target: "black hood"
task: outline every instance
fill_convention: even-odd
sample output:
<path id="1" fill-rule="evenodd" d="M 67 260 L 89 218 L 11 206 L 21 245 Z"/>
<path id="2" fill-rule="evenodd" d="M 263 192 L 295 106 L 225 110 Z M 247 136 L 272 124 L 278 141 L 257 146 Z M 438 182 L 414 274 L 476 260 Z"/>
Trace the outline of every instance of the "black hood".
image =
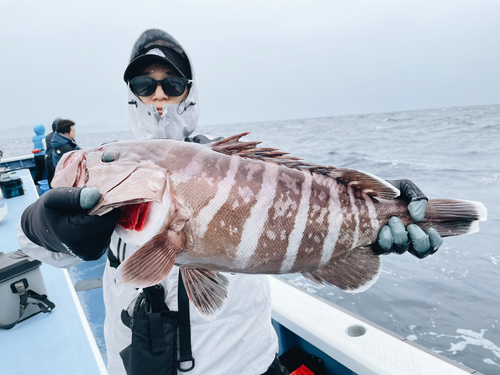
<path id="1" fill-rule="evenodd" d="M 178 42 L 169 34 L 164 31 L 157 29 L 149 29 L 142 33 L 134 45 L 131 53 L 130 62 L 125 71 L 124 76 L 124 81 L 127 82 L 136 75 L 138 68 L 147 64 L 161 61 L 165 61 L 172 65 L 182 76 L 192 80 L 192 73 L 190 63 L 186 53 Z"/>

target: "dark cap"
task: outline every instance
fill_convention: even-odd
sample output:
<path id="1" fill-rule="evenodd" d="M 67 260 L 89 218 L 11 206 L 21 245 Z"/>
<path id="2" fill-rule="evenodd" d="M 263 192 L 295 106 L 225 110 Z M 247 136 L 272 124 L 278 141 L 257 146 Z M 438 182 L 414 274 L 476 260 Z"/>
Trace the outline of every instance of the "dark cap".
<path id="1" fill-rule="evenodd" d="M 165 62 L 174 67 L 181 76 L 192 79 L 191 69 L 189 59 L 180 45 L 174 38 L 164 31 L 156 29 L 151 29 L 145 31 L 138 39 L 133 48 L 129 64 L 126 69 L 124 75 L 124 81 L 127 82 L 138 74 L 139 69 L 146 65 L 158 62 Z"/>
<path id="2" fill-rule="evenodd" d="M 52 124 L 52 129 L 55 133 L 58 124 L 61 119 L 60 117 L 59 117 L 55 119 Z"/>

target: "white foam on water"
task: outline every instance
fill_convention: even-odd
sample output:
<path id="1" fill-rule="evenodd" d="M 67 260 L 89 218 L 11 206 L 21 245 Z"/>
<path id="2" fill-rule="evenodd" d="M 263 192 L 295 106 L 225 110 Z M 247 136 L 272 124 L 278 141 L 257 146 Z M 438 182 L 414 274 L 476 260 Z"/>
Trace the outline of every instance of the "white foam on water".
<path id="1" fill-rule="evenodd" d="M 462 334 L 456 338 L 462 338 L 463 341 L 451 345 L 449 351 L 462 350 L 468 345 L 474 345 L 482 347 L 493 352 L 496 356 L 500 358 L 500 347 L 496 346 L 493 342 L 484 338 L 484 334 L 488 329 L 481 329 L 480 333 L 475 332 L 471 330 L 463 329 L 457 329 L 457 333 Z"/>
<path id="2" fill-rule="evenodd" d="M 438 334 L 434 332 L 427 333 L 432 336 L 441 337 L 446 337 L 459 340 L 463 340 L 455 343 L 451 343 L 450 347 L 447 351 L 452 353 L 454 355 L 458 352 L 466 349 L 470 345 L 481 347 L 492 352 L 496 357 L 500 358 L 500 347 L 491 341 L 484 338 L 484 335 L 487 331 L 487 329 L 483 329 L 479 332 L 475 332 L 471 330 L 467 329 L 458 329 L 455 331 L 459 334 L 458 336 L 442 334 Z"/>
<path id="3" fill-rule="evenodd" d="M 491 262 L 495 265 L 496 265 L 500 264 L 500 255 L 491 255 L 490 258 Z"/>
<path id="4" fill-rule="evenodd" d="M 500 173 L 496 173 L 491 176 L 484 176 L 479 179 L 480 182 L 485 185 L 494 184 L 498 183 L 500 180 Z"/>
<path id="5" fill-rule="evenodd" d="M 499 365 L 492 360 L 488 358 L 484 358 L 486 359 L 483 359 L 483 363 L 484 362 L 488 364 L 493 365 L 500 367 L 500 365 Z"/>

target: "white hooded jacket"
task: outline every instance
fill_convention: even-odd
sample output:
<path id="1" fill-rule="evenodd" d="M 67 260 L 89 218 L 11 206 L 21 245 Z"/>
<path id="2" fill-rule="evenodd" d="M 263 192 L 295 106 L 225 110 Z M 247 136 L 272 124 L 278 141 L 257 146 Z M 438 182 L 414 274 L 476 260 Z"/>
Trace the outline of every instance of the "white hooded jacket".
<path id="1" fill-rule="evenodd" d="M 271 323 L 271 306 L 269 281 L 266 276 L 223 273 L 230 281 L 228 297 L 222 310 L 216 318 L 208 320 L 200 315 L 194 306 L 190 303 L 191 334 L 192 352 L 195 359 L 195 366 L 193 370 L 182 374 L 193 375 L 258 375 L 264 373 L 272 363 L 278 350 L 277 336 Z M 195 84 L 191 89 L 187 99 L 179 105 L 167 105 L 163 107 L 163 113 L 161 117 L 153 105 L 145 105 L 129 90 L 129 121 L 131 130 L 137 139 L 171 138 L 182 141 L 195 130 L 199 115 L 198 95 Z M 126 285 L 117 285 L 114 281 L 115 270 L 108 261 L 104 272 L 103 287 L 106 316 L 104 330 L 108 359 L 108 370 L 111 375 L 126 375 L 119 352 L 131 343 L 131 330 L 121 322 L 120 315 L 124 307 L 129 305 L 138 294 L 136 288 Z M 177 312 L 178 269 L 175 265 L 168 277 L 161 283 L 165 290 L 167 307 Z M 132 254 L 137 248 L 123 243 L 114 232 L 110 247 L 117 260 L 122 261 Z"/>
<path id="2" fill-rule="evenodd" d="M 269 281 L 266 276 L 225 273 L 230 285 L 226 302 L 220 313 L 215 317 L 209 320 L 201 316 L 190 302 L 191 336 L 192 352 L 195 359 L 195 366 L 192 371 L 178 374 L 197 375 L 258 375 L 264 373 L 272 363 L 278 350 L 278 339 L 271 323 L 271 306 Z M 161 117 L 154 106 L 143 104 L 130 90 L 128 95 L 130 128 L 137 139 L 171 138 L 182 141 L 195 130 L 199 115 L 198 96 L 195 83 L 191 88 L 187 99 L 179 105 L 167 105 L 163 107 L 163 113 Z M 110 375 L 126 375 L 122 360 L 119 353 L 131 343 L 131 330 L 121 322 L 120 316 L 123 308 L 129 305 L 138 294 L 137 289 L 128 285 L 118 285 L 114 282 L 116 269 L 107 261 L 103 277 L 103 293 L 106 310 L 104 329 L 108 363 L 108 371 Z M 18 229 L 18 239 L 20 247 L 27 255 L 56 267 L 70 267 L 83 261 L 68 254 L 51 252 L 31 242 L 24 234 L 19 224 Z M 167 306 L 173 311 L 177 311 L 178 267 L 174 266 L 168 277 L 162 283 L 165 290 Z M 115 231 L 111 240 L 110 249 L 118 260 L 123 261 L 137 249 L 122 242 Z"/>
<path id="3" fill-rule="evenodd" d="M 196 84 L 191 87 L 188 98 L 180 104 L 165 105 L 163 108 L 163 115 L 160 116 L 154 105 L 146 105 L 142 103 L 130 89 L 128 90 L 129 104 L 128 111 L 130 128 L 136 139 L 141 140 L 162 138 L 183 140 L 187 137 L 195 130 L 199 116 L 199 108 Z"/>

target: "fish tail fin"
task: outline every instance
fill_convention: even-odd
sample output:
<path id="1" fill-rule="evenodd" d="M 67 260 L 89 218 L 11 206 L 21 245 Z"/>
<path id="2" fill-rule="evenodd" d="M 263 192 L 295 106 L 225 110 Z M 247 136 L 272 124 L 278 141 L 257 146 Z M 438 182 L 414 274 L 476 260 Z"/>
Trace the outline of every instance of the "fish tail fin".
<path id="1" fill-rule="evenodd" d="M 167 277 L 171 270 L 174 264 L 178 254 L 182 251 L 184 238 L 174 231 L 168 230 L 155 236 L 140 248 L 131 256 L 124 261 L 118 268 L 116 273 L 115 280 L 118 284 L 129 284 L 138 287 L 148 287 L 159 283 Z"/>
<path id="2" fill-rule="evenodd" d="M 432 227 L 443 237 L 456 236 L 465 234 L 474 233 L 479 231 L 479 221 L 486 221 L 487 217 L 487 209 L 481 202 L 473 201 L 446 199 L 430 199 L 426 208 L 424 221 L 417 223 L 421 228 L 425 230 Z"/>
<path id="3" fill-rule="evenodd" d="M 381 262 L 378 255 L 376 255 L 370 246 L 356 248 L 341 256 L 335 257 L 324 267 L 310 272 L 302 272 L 303 276 L 321 285 L 327 284 L 335 286 L 344 291 L 354 293 L 361 292 L 368 289 L 375 283 L 379 276 L 381 271 Z"/>

